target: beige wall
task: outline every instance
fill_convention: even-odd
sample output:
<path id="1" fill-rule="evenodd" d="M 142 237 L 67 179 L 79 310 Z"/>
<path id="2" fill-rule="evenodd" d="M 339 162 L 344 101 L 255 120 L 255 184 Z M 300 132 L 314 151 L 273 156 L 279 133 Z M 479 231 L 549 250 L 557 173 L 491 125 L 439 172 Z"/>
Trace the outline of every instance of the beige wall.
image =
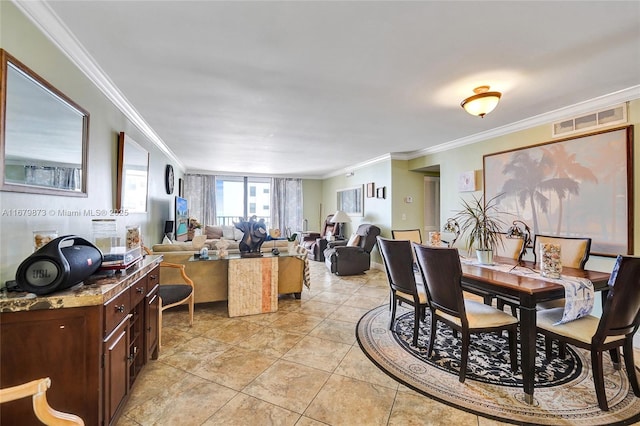
<path id="1" fill-rule="evenodd" d="M 460 209 L 460 202 L 461 196 L 468 200 L 473 194 L 482 195 L 482 179 L 483 155 L 546 142 L 551 140 L 551 124 L 547 124 L 454 149 L 429 155 L 411 160 L 409 166 L 410 170 L 418 170 L 431 166 L 439 165 L 441 181 L 441 223 Z M 635 212 L 634 225 L 635 255 L 640 255 L 640 220 L 638 219 L 640 211 L 640 173 L 636 170 L 634 177 L 634 208 Z M 460 173 L 470 170 L 476 170 L 477 192 L 473 193 L 460 193 L 457 189 L 457 178 Z M 612 269 L 614 258 L 592 256 L 586 265 L 588 269 L 599 270 L 608 272 Z M 629 102 L 629 123 L 638 126 L 640 122 L 640 99 Z M 640 164 L 640 151 L 638 147 L 638 131 L 636 127 L 634 146 L 634 164 Z"/>
<path id="2" fill-rule="evenodd" d="M 0 1 L 0 46 L 29 67 L 89 112 L 90 118 L 88 181 L 88 198 L 37 195 L 7 192 L 0 192 L 0 208 L 4 213 L 0 218 L 0 283 L 13 279 L 18 266 L 22 260 L 32 253 L 32 230 L 55 229 L 60 235 L 73 234 L 91 239 L 91 219 L 98 218 L 83 214 L 85 210 L 114 209 L 116 172 L 117 132 L 124 131 L 150 152 L 150 165 L 148 214 L 134 214 L 124 217 L 116 217 L 119 229 L 124 233 L 125 226 L 131 224 L 141 225 L 145 243 L 152 244 L 161 241 L 164 221 L 172 217 L 174 195 L 166 195 L 164 188 L 164 171 L 167 163 L 173 164 L 176 174 L 176 180 L 184 175 L 177 164 L 171 162 L 163 153 L 147 140 L 107 98 L 34 26 L 15 7 L 11 2 Z M 13 209 L 45 209 L 47 216 L 31 217 L 12 215 Z M 58 214 L 59 210 L 79 212 L 79 216 L 68 217 Z"/>

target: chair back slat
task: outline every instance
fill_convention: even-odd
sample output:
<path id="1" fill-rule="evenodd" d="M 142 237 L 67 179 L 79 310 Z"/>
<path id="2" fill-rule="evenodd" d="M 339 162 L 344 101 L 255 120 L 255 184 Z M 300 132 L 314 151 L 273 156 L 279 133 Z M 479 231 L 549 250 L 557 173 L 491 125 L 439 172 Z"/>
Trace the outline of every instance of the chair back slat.
<path id="1" fill-rule="evenodd" d="M 398 291 L 417 296 L 416 282 L 413 267 L 413 259 L 412 255 L 411 242 L 407 240 L 393 240 L 377 236 L 377 242 L 389 283 L 392 289 Z"/>
<path id="2" fill-rule="evenodd" d="M 413 243 L 414 250 L 417 262 L 423 277 L 430 303 L 433 307 L 451 315 L 458 317 L 464 322 L 466 322 L 463 293 L 461 284 L 462 272 L 458 250 L 456 248 L 432 247 Z"/>
<path id="3" fill-rule="evenodd" d="M 608 336 L 626 335 L 635 332 L 640 324 L 640 257 L 618 256 L 609 282 L 609 290 L 597 332 L 593 338 L 593 342 L 601 342 Z"/>

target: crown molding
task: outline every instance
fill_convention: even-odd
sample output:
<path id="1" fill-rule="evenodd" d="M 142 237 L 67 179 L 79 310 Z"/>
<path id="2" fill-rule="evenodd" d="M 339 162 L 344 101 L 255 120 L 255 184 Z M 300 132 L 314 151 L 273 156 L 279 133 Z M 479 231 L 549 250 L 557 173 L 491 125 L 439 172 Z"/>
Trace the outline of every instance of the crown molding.
<path id="1" fill-rule="evenodd" d="M 72 63 L 82 71 L 87 77 L 140 131 L 184 172 L 185 166 L 130 103 L 73 34 L 46 2 L 39 0 L 12 0 L 18 9 L 60 50 L 70 59 Z"/>
<path id="2" fill-rule="evenodd" d="M 440 144 L 427 148 L 409 153 L 407 160 L 468 145 L 541 125 L 550 124 L 556 121 L 591 112 L 608 107 L 640 98 L 640 85 L 636 85 L 625 89 L 565 107 L 534 116 L 529 118 L 483 132 Z"/>

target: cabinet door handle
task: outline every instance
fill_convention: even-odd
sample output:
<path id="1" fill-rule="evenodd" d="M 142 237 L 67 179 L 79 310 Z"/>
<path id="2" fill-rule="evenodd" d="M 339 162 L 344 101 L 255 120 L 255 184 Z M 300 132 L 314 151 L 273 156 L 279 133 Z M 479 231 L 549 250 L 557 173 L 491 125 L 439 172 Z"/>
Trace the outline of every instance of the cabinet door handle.
<path id="1" fill-rule="evenodd" d="M 137 289 L 136 287 L 136 291 L 139 293 L 143 293 L 145 289 L 144 287 L 138 287 Z"/>
<path id="2" fill-rule="evenodd" d="M 120 306 L 115 306 L 115 308 L 116 312 L 123 313 L 125 310 L 125 306 L 123 305 L 118 305 Z"/>
<path id="3" fill-rule="evenodd" d="M 149 277 L 153 280 L 157 279 L 157 276 L 155 275 L 149 275 Z"/>

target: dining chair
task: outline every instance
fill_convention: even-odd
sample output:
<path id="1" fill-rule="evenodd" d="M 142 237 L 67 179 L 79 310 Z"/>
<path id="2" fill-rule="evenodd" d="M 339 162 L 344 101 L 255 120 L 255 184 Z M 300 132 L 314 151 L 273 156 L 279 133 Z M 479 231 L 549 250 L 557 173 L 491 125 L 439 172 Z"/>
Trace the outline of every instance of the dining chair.
<path id="1" fill-rule="evenodd" d="M 584 269 L 585 265 L 589 257 L 592 238 L 586 237 L 561 237 L 536 234 L 533 241 L 534 253 L 534 259 L 537 264 L 537 257 L 539 256 L 540 244 L 547 243 L 559 244 L 561 248 L 560 256 L 562 265 L 567 267 L 579 269 Z M 565 298 L 542 302 L 537 305 L 537 309 L 549 309 L 559 307 L 564 307 L 565 303 Z"/>
<path id="2" fill-rule="evenodd" d="M 615 369 L 619 369 L 618 348 L 622 347 L 628 379 L 635 395 L 640 398 L 640 388 L 638 383 L 634 361 L 633 337 L 640 324 L 640 258 L 620 255 L 616 260 L 609 282 L 607 295 L 600 318 L 590 315 L 563 324 L 555 325 L 563 316 L 563 308 L 546 309 L 537 312 L 537 326 L 538 332 L 549 338 L 570 344 L 590 351 L 594 384 L 599 408 L 608 412 L 608 404 L 605 391 L 603 369 L 603 351 L 609 351 Z M 551 348 L 547 346 L 546 354 L 549 358 Z"/>
<path id="3" fill-rule="evenodd" d="M 185 265 L 167 262 L 160 262 L 160 269 L 165 268 L 176 269 L 183 283 L 173 283 L 167 284 L 161 283 L 158 290 L 158 294 L 160 298 L 161 304 L 159 311 L 159 339 L 158 346 L 161 347 L 162 335 L 162 319 L 163 311 L 170 308 L 184 304 L 188 304 L 189 314 L 189 326 L 193 326 L 194 308 L 194 301 L 195 301 L 193 281 L 188 276 L 185 271 Z M 174 275 L 170 277 L 173 281 Z"/>
<path id="4" fill-rule="evenodd" d="M 425 284 L 431 316 L 427 353 L 430 357 L 434 347 L 438 320 L 461 333 L 462 347 L 459 381 L 464 382 L 466 374 L 471 333 L 500 332 L 507 329 L 511 366 L 512 371 L 517 371 L 517 357 L 516 346 L 518 319 L 489 305 L 464 298 L 461 284 L 462 272 L 459 254 L 457 248 L 431 247 L 412 243 L 422 277 Z"/>
<path id="5" fill-rule="evenodd" d="M 422 243 L 421 233 L 420 229 L 411 229 L 407 230 L 391 230 L 393 240 L 408 240 L 412 242 Z"/>
<path id="6" fill-rule="evenodd" d="M 51 385 L 51 379 L 47 377 L 35 380 L 15 386 L 0 389 L 0 403 L 8 402 L 28 397 L 32 397 L 32 405 L 34 413 L 39 421 L 46 425 L 57 426 L 68 426 L 77 425 L 84 426 L 84 421 L 79 417 L 73 414 L 58 411 L 52 408 L 47 401 L 46 394 Z M 22 420 L 27 422 L 27 418 Z"/>
<path id="7" fill-rule="evenodd" d="M 417 281 L 413 268 L 413 253 L 410 240 L 394 240 L 385 238 L 378 236 L 377 241 L 378 247 L 382 258 L 390 288 L 390 306 L 391 314 L 390 318 L 389 329 L 392 330 L 395 319 L 397 303 L 406 302 L 414 307 L 414 316 L 413 345 L 418 347 L 419 322 L 424 319 L 428 303 L 427 294 L 423 283 Z"/>

